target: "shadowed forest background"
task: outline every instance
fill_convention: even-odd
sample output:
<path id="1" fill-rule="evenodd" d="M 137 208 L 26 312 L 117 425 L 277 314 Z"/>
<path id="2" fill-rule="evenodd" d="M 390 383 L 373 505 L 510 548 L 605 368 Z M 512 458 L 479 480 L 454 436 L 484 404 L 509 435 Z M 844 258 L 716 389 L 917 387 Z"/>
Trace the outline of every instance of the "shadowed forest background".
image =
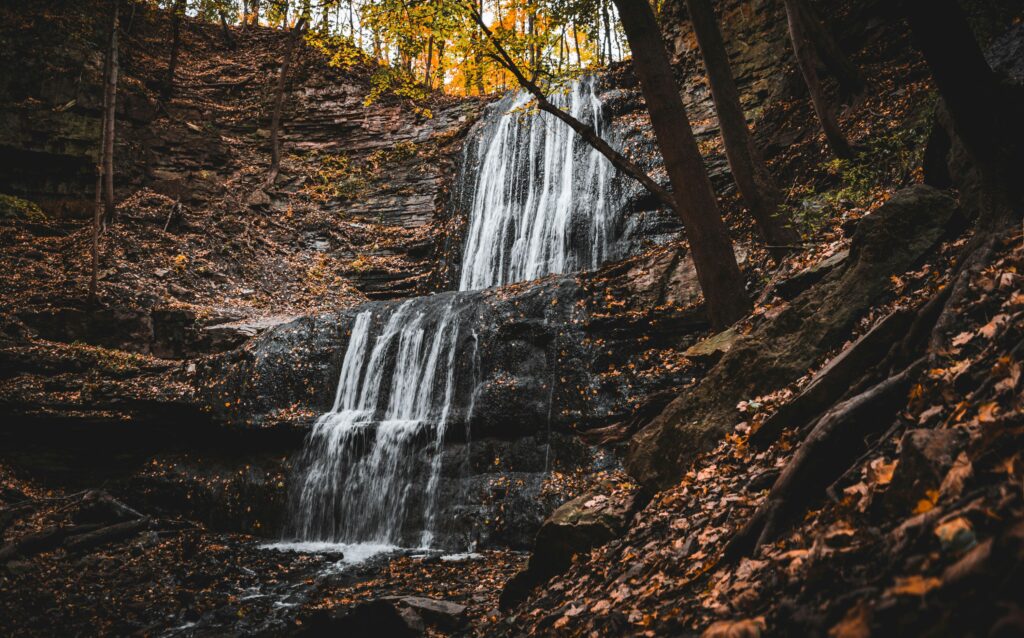
<path id="1" fill-rule="evenodd" d="M 3 0 L 0 8 L 0 461 L 0 631 L 3 635 L 674 636 L 1024 636 L 1024 472 L 1021 370 L 1024 317 L 1024 15 L 1018 2 L 960 0 L 227 0 Z"/>

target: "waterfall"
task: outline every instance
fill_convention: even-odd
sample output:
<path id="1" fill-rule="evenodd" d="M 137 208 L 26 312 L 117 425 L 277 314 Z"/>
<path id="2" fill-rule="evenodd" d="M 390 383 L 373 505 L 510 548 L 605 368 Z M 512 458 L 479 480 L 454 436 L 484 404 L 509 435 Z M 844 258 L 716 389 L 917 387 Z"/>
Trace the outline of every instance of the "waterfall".
<path id="1" fill-rule="evenodd" d="M 308 541 L 375 544 L 385 546 L 413 543 L 428 547 L 433 540 L 437 490 L 441 466 L 441 449 L 452 401 L 455 347 L 459 326 L 453 298 L 437 310 L 411 299 L 397 306 L 376 337 L 371 339 L 372 311 L 361 311 L 354 320 L 333 406 L 316 421 L 300 458 L 292 524 L 295 537 Z M 411 460 L 425 445 L 431 447 L 426 471 Z M 414 519 L 421 523 L 419 538 L 409 538 L 407 522 Z"/>
<path id="2" fill-rule="evenodd" d="M 545 275 L 596 267 L 609 257 L 615 214 L 620 207 L 612 189 L 613 168 L 609 161 L 562 122 L 547 113 L 525 114 L 533 96 L 523 91 L 509 95 L 494 105 L 474 144 L 469 146 L 464 164 L 478 166 L 469 190 L 472 194 L 459 286 L 461 290 L 478 289 L 537 278 Z M 608 130 L 592 77 L 586 77 L 552 93 L 551 102 L 593 128 L 607 140 Z"/>
<path id="3" fill-rule="evenodd" d="M 390 304 L 374 304 L 354 317 L 332 409 L 317 419 L 298 459 L 292 489 L 289 537 L 308 543 L 337 543 L 382 548 L 402 546 L 432 547 L 438 543 L 438 508 L 443 446 L 457 385 L 456 361 L 463 309 L 473 309 L 470 292 L 452 292 Z M 610 254 L 611 229 L 617 207 L 611 195 L 613 171 L 607 160 L 581 142 L 567 126 L 549 116 L 522 113 L 531 100 L 527 93 L 510 94 L 494 105 L 473 145 L 479 161 L 464 163 L 464 183 L 472 182 L 472 202 L 459 289 L 470 291 L 584 267 L 595 267 Z M 592 79 L 573 82 L 551 100 L 602 133 L 604 126 Z M 477 335 L 468 324 L 466 339 L 472 341 L 472 371 L 477 374 Z M 465 394 L 467 424 L 475 396 L 475 386 Z M 475 175 L 468 168 L 478 164 Z"/>

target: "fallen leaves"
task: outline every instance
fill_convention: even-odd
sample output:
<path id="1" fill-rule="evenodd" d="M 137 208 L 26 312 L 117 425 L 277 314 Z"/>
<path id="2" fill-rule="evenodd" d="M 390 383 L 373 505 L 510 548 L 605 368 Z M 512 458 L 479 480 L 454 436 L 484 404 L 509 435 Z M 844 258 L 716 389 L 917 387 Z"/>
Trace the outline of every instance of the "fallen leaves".
<path id="1" fill-rule="evenodd" d="M 751 619 L 735 620 L 726 620 L 718 621 L 709 626 L 701 635 L 701 638 L 760 638 L 763 632 L 766 628 L 766 624 L 763 616 Z"/>
<path id="2" fill-rule="evenodd" d="M 896 577 L 894 585 L 887 589 L 885 594 L 895 596 L 923 596 L 929 592 L 941 586 L 942 582 L 939 578 L 933 577 L 925 577 L 921 575 L 914 575 L 906 577 Z"/>

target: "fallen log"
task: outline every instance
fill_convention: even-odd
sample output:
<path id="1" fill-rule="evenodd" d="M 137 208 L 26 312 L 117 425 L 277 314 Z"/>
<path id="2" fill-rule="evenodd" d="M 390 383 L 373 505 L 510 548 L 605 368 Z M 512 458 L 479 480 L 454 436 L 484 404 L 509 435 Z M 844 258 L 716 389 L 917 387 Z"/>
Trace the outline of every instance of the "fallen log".
<path id="1" fill-rule="evenodd" d="M 109 543 L 129 538 L 148 528 L 152 522 L 149 517 L 139 519 L 102 527 L 93 531 L 70 538 L 64 542 L 65 549 L 70 552 L 81 552 Z"/>
<path id="2" fill-rule="evenodd" d="M 144 515 L 102 490 L 91 490 L 86 492 L 77 506 L 77 511 L 73 512 L 72 517 L 76 523 L 98 523 L 109 524 L 143 518 Z"/>
<path id="3" fill-rule="evenodd" d="M 731 540 L 726 550 L 726 556 L 733 559 L 752 554 L 762 545 L 778 538 L 791 520 L 800 513 L 858 458 L 865 448 L 865 437 L 888 428 L 904 400 L 913 379 L 925 365 L 923 356 L 901 372 L 836 405 L 820 418 L 772 487 L 766 500 L 755 512 L 746 525 Z"/>
<path id="4" fill-rule="evenodd" d="M 55 549 L 61 545 L 67 537 L 94 531 L 102 526 L 97 524 L 86 524 L 70 526 L 57 526 L 45 529 L 39 532 L 29 534 L 0 548 L 0 564 L 19 558 L 27 558 L 37 554 Z"/>

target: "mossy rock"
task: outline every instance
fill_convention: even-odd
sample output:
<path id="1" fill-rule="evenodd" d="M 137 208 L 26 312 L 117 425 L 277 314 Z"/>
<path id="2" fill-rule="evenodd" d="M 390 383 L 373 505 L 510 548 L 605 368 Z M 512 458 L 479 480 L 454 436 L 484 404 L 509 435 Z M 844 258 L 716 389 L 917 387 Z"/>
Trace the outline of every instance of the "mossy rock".
<path id="1" fill-rule="evenodd" d="M 34 222 L 46 221 L 46 215 L 39 206 L 32 202 L 13 196 L 0 193 L 0 219 L 11 220 L 20 220 Z"/>

